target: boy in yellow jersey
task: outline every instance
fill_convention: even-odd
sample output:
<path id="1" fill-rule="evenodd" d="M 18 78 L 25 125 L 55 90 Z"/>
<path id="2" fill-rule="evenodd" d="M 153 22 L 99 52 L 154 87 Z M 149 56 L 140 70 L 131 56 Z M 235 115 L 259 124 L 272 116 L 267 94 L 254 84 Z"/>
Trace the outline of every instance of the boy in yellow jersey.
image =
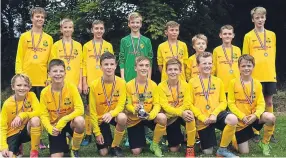
<path id="1" fill-rule="evenodd" d="M 181 131 L 181 125 L 185 125 L 187 136 L 187 140 L 186 157 L 194 157 L 195 155 L 194 146 L 195 142 L 196 128 L 195 123 L 194 116 L 192 111 L 194 110 L 193 106 L 190 100 L 190 90 L 188 85 L 185 80 L 180 80 L 179 77 L 182 70 L 182 63 L 177 58 L 173 58 L 168 60 L 166 64 L 166 72 L 168 76 L 168 79 L 160 83 L 158 86 L 160 98 L 160 104 L 168 118 L 167 123 L 168 121 L 167 132 L 167 138 L 171 152 L 176 152 L 179 150 L 180 144 L 184 141 L 184 137 Z"/>
<path id="2" fill-rule="evenodd" d="M 0 132 L 1 133 L 0 150 L 3 157 L 14 157 L 19 156 L 19 148 L 21 144 L 26 142 L 31 141 L 31 148 L 30 157 L 38 157 L 38 146 L 40 142 L 41 130 L 41 126 L 39 117 L 40 113 L 39 101 L 34 93 L 29 91 L 31 87 L 31 83 L 29 77 L 23 74 L 16 74 L 11 81 L 11 86 L 14 92 L 14 94 L 5 101 L 1 110 L 0 119 L 1 117 Z"/>
<path id="3" fill-rule="evenodd" d="M 251 10 L 252 23 L 254 23 L 254 29 L 250 31 L 245 35 L 243 45 L 242 54 L 248 54 L 254 57 L 256 61 L 256 65 L 253 72 L 252 76 L 261 82 L 263 89 L 263 93 L 266 105 L 265 111 L 273 113 L 273 96 L 276 92 L 276 69 L 275 65 L 276 55 L 276 36 L 274 32 L 265 29 L 264 26 L 266 19 L 266 9 L 262 7 L 256 7 Z M 277 143 L 279 141 L 273 136 L 274 128 L 272 132 L 271 142 Z M 258 142 L 260 138 L 258 134 L 254 138 L 254 142 Z"/>
<path id="4" fill-rule="evenodd" d="M 90 87 L 89 99 L 90 115 L 94 134 L 96 138 L 96 143 L 98 151 L 101 156 L 106 156 L 108 153 L 108 148 L 111 147 L 111 153 L 113 156 L 120 157 L 124 156 L 120 147 L 119 146 L 122 139 L 124 135 L 127 120 L 127 116 L 122 112 L 124 108 L 126 100 L 126 85 L 125 81 L 121 78 L 115 76 L 116 62 L 116 58 L 112 53 L 106 52 L 101 55 L 100 60 L 100 68 L 103 72 L 103 76 L 93 81 Z M 115 126 L 114 133 L 114 138 L 112 141 L 112 134 L 110 128 L 110 124 Z"/>
<path id="5" fill-rule="evenodd" d="M 142 26 L 142 17 L 139 13 L 135 12 L 133 12 L 128 15 L 128 26 L 130 29 L 130 35 L 128 35 L 121 39 L 120 44 L 119 62 L 120 70 L 121 77 L 127 82 L 128 82 L 136 77 L 136 73 L 134 69 L 135 63 L 135 58 L 138 56 L 144 56 L 148 57 L 151 62 L 151 65 L 152 65 L 153 53 L 151 42 L 151 40 L 140 33 L 140 29 Z M 152 66 L 151 67 L 149 72 L 148 77 L 151 78 Z"/>
<path id="6" fill-rule="evenodd" d="M 254 128 L 259 131 L 264 126 L 264 135 L 263 140 L 259 142 L 259 146 L 262 148 L 263 154 L 269 156 L 270 154 L 270 148 L 269 143 L 276 119 L 272 112 L 265 112 L 265 103 L 262 91 L 262 86 L 260 82 L 252 77 L 253 69 L 255 65 L 255 61 L 253 57 L 245 54 L 240 57 L 238 61 L 239 68 L 240 74 L 240 78 L 233 79 L 230 83 L 229 87 L 228 96 L 228 101 L 229 109 L 238 117 L 239 121 L 237 128 L 236 136 L 238 144 L 238 148 L 240 153 L 249 153 L 248 140 L 252 138 L 254 135 L 252 128 Z"/>
<path id="7" fill-rule="evenodd" d="M 222 45 L 216 47 L 213 51 L 213 75 L 219 78 L 223 81 L 226 94 L 227 95 L 229 82 L 233 79 L 239 77 L 239 72 L 237 64 L 238 60 L 238 59 L 241 55 L 241 51 L 239 47 L 232 45 L 232 40 L 235 36 L 234 32 L 234 28 L 230 25 L 225 25 L 221 27 L 220 31 L 219 36 L 222 40 Z"/>
<path id="8" fill-rule="evenodd" d="M 49 134 L 50 151 L 51 157 L 63 157 L 65 152 L 66 153 L 70 150 L 66 140 L 66 133 L 68 133 L 72 136 L 73 146 L 72 144 L 71 157 L 78 157 L 78 151 L 82 140 L 84 135 L 84 128 L 85 124 L 84 119 L 82 116 L 84 112 L 84 109 L 82 101 L 76 85 L 73 84 L 65 80 L 66 71 L 65 68 L 65 63 L 60 59 L 53 59 L 49 64 L 48 70 L 49 76 L 51 79 L 52 83 L 43 89 L 41 93 L 41 97 L 40 102 L 42 110 L 41 119 L 42 123 L 46 129 Z"/>
<path id="9" fill-rule="evenodd" d="M 64 61 L 65 62 L 66 70 L 66 75 L 65 79 L 77 86 L 80 94 L 82 91 L 82 73 L 83 69 L 82 62 L 82 45 L 78 42 L 72 39 L 72 35 L 74 31 L 74 25 L 72 20 L 67 18 L 64 18 L 60 23 L 60 30 L 63 36 L 61 40 L 55 42 L 52 48 L 52 52 L 55 56 L 55 57 Z"/>
<path id="10" fill-rule="evenodd" d="M 18 45 L 16 60 L 15 67 L 15 74 L 23 73 L 27 74 L 31 80 L 32 84 L 31 92 L 33 91 L 39 99 L 41 91 L 45 86 L 46 81 L 48 76 L 47 75 L 47 67 L 49 62 L 53 57 L 51 50 L 53 44 L 53 40 L 51 36 L 43 32 L 43 27 L 46 16 L 46 13 L 44 9 L 40 7 L 36 7 L 31 10 L 31 20 L 33 25 L 31 30 L 21 34 L 20 39 Z"/>
<path id="11" fill-rule="evenodd" d="M 185 64 L 188 58 L 188 49 L 186 43 L 182 42 L 183 41 L 178 40 L 180 24 L 174 21 L 170 21 L 166 23 L 165 29 L 165 33 L 168 39 L 168 40 L 160 44 L 157 51 L 157 59 L 159 71 L 161 72 L 161 80 L 162 82 L 168 79 L 168 75 L 166 73 L 166 64 L 168 60 L 174 58 L 179 59 L 182 64 L 182 72 L 179 77 L 180 80 L 186 80 L 185 73 Z"/>
<path id="12" fill-rule="evenodd" d="M 222 80 L 216 77 L 211 75 L 212 67 L 212 54 L 208 52 L 203 52 L 198 54 L 196 58 L 196 63 L 197 61 L 199 71 L 199 75 L 193 78 L 189 81 L 189 85 L 191 89 L 191 101 L 195 108 L 197 109 L 193 111 L 196 118 L 196 128 L 197 128 L 201 143 L 201 148 L 205 154 L 212 154 L 213 150 L 213 146 L 217 144 L 216 138 L 215 129 L 216 128 L 222 131 L 222 135 L 220 144 L 218 149 L 215 155 L 222 157 L 232 157 L 236 156 L 227 149 L 229 144 L 234 136 L 238 120 L 236 116 L 226 111 L 225 110 L 227 106 L 226 98 L 225 94 L 224 87 Z"/>
<path id="13" fill-rule="evenodd" d="M 153 141 L 151 145 L 150 144 L 150 149 L 156 156 L 160 157 L 162 156 L 162 152 L 159 145 L 161 138 L 165 132 L 166 128 L 167 119 L 165 114 L 160 113 L 159 94 L 157 90 L 157 86 L 155 82 L 148 78 L 148 76 L 150 69 L 150 62 L 149 58 L 142 56 L 136 57 L 135 66 L 135 70 L 138 76 L 127 83 L 127 103 L 126 107 L 128 118 L 128 129 L 127 127 L 130 148 L 133 154 L 137 156 L 142 152 L 142 148 L 146 145 L 145 134 L 145 127 L 147 127 L 154 131 Z"/>
<path id="14" fill-rule="evenodd" d="M 198 76 L 199 72 L 196 61 L 196 56 L 201 53 L 204 52 L 207 47 L 207 45 L 208 41 L 206 36 L 202 34 L 196 34 L 192 39 L 192 43 L 194 51 L 195 49 L 195 54 L 194 54 L 188 58 L 186 66 L 186 78 L 188 82 L 191 78 Z"/>
<path id="15" fill-rule="evenodd" d="M 86 95 L 87 105 L 85 105 L 85 121 L 86 125 L 85 129 L 86 135 L 82 143 L 84 146 L 88 145 L 91 141 L 92 128 L 91 125 L 89 112 L 88 105 L 89 97 L 88 99 L 89 93 L 89 88 L 94 80 L 99 78 L 101 77 L 103 73 L 101 69 L 100 68 L 100 59 L 101 55 L 105 52 L 109 52 L 113 54 L 114 54 L 112 45 L 108 42 L 103 39 L 103 35 L 105 31 L 104 22 L 100 20 L 94 20 L 92 24 L 91 32 L 93 33 L 93 39 L 86 43 L 83 47 L 83 93 Z"/>

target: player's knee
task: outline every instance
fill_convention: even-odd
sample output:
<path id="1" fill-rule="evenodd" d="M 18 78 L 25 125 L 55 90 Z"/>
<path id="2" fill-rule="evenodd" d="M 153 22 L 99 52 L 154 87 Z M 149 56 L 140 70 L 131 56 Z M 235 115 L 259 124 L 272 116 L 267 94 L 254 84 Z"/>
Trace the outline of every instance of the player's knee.
<path id="1" fill-rule="evenodd" d="M 119 113 L 117 117 L 117 123 L 121 126 L 125 126 L 127 122 L 127 117 L 125 113 Z"/>
<path id="2" fill-rule="evenodd" d="M 265 112 L 267 115 L 266 116 L 266 120 L 267 122 L 265 123 L 274 124 L 275 124 L 276 118 L 273 113 Z"/>
<path id="3" fill-rule="evenodd" d="M 249 152 L 249 148 L 247 147 L 243 148 L 239 148 L 239 153 L 242 154 L 248 154 Z"/>
<path id="4" fill-rule="evenodd" d="M 171 147 L 169 148 L 171 152 L 178 152 L 179 150 L 179 146 L 174 146 L 176 147 Z"/>
<path id="5" fill-rule="evenodd" d="M 233 114 L 228 114 L 226 118 L 226 123 L 230 125 L 237 125 L 238 121 L 238 118 Z"/>
<path id="6" fill-rule="evenodd" d="M 36 127 L 40 126 L 40 118 L 38 117 L 33 117 L 30 119 L 30 123 L 32 127 Z"/>
<path id="7" fill-rule="evenodd" d="M 166 115 L 162 113 L 158 113 L 156 118 L 156 122 L 160 124 L 161 125 L 166 125 L 167 123 L 167 119 Z"/>
<path id="8" fill-rule="evenodd" d="M 131 149 L 133 155 L 137 156 L 141 153 L 142 149 L 140 148 L 134 148 L 136 149 Z"/>
<path id="9" fill-rule="evenodd" d="M 85 121 L 83 117 L 81 116 L 77 116 L 79 117 L 76 117 L 73 121 L 75 128 L 80 129 L 84 129 L 85 125 Z"/>
<path id="10" fill-rule="evenodd" d="M 108 149 L 106 148 L 101 149 L 99 150 L 99 154 L 102 156 L 107 156 L 108 152 Z"/>
<path id="11" fill-rule="evenodd" d="M 212 155 L 213 151 L 213 147 L 206 149 L 203 150 L 203 153 L 208 155 Z"/>

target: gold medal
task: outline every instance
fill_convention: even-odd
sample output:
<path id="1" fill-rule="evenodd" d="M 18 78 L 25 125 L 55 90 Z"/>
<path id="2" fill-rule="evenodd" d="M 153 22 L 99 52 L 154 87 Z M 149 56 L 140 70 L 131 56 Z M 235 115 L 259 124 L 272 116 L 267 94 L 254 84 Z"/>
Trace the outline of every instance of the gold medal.
<path id="1" fill-rule="evenodd" d="M 70 71 L 71 69 L 71 67 L 69 66 L 67 66 L 67 70 Z"/>
<path id="2" fill-rule="evenodd" d="M 96 69 L 99 69 L 101 67 L 98 65 L 96 65 Z"/>
<path id="3" fill-rule="evenodd" d="M 209 110 L 210 108 L 210 106 L 208 105 L 206 105 L 206 109 Z"/>
<path id="4" fill-rule="evenodd" d="M 266 53 L 265 51 L 264 56 L 267 57 L 268 55 L 267 51 Z"/>
<path id="5" fill-rule="evenodd" d="M 38 57 L 36 54 L 32 57 L 35 59 L 39 58 Z"/>
<path id="6" fill-rule="evenodd" d="M 232 74 L 233 74 L 233 70 L 229 70 L 229 73 Z"/>

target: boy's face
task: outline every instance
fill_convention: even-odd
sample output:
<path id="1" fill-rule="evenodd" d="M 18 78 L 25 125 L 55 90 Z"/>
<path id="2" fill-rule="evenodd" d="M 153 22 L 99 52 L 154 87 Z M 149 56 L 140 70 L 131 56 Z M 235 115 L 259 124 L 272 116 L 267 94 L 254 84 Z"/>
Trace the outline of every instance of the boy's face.
<path id="1" fill-rule="evenodd" d="M 169 40 L 177 40 L 179 33 L 179 26 L 171 27 L 169 26 L 167 30 L 166 29 L 165 33 Z"/>
<path id="2" fill-rule="evenodd" d="M 246 76 L 250 76 L 252 73 L 254 67 L 252 63 L 249 61 L 242 59 L 239 66 L 240 74 Z"/>
<path id="3" fill-rule="evenodd" d="M 107 76 L 113 76 L 115 72 L 116 66 L 117 66 L 116 63 L 115 59 L 104 59 L 101 64 L 101 69 L 104 75 L 105 74 Z"/>
<path id="4" fill-rule="evenodd" d="M 60 65 L 55 65 L 53 66 L 52 66 L 49 72 L 49 76 L 51 79 L 53 84 L 54 83 L 63 83 L 64 81 L 65 75 L 66 73 L 64 67 Z"/>
<path id="5" fill-rule="evenodd" d="M 136 64 L 135 69 L 136 73 L 137 71 L 137 76 L 147 77 L 148 75 L 148 73 L 150 69 L 150 62 L 147 60 L 144 60 L 140 61 L 140 62 Z"/>
<path id="6" fill-rule="evenodd" d="M 264 14 L 253 14 L 252 22 L 254 23 L 255 27 L 259 28 L 264 27 L 264 26 L 266 19 L 266 15 Z"/>
<path id="7" fill-rule="evenodd" d="M 141 27 L 142 27 L 142 22 L 141 18 L 132 18 L 134 19 L 130 19 L 129 23 L 128 21 L 128 26 L 131 30 L 131 32 L 139 32 Z"/>
<path id="8" fill-rule="evenodd" d="M 200 53 L 204 52 L 207 46 L 206 41 L 201 39 L 197 39 L 194 43 L 193 47 L 196 52 L 196 53 Z"/>
<path id="9" fill-rule="evenodd" d="M 173 80 L 178 79 L 178 78 L 181 73 L 181 69 L 180 69 L 178 64 L 170 64 L 172 65 L 168 65 L 166 71 L 168 76 L 168 80 L 169 79 Z"/>
<path id="10" fill-rule="evenodd" d="M 92 30 L 93 35 L 94 33 L 94 37 L 99 38 L 97 39 L 101 39 L 105 31 L 104 25 L 102 24 L 95 24 L 97 25 L 93 25 Z"/>
<path id="11" fill-rule="evenodd" d="M 233 38 L 234 38 L 234 34 L 232 28 L 231 30 L 227 29 L 223 29 L 219 35 L 223 42 L 224 43 L 231 43 Z"/>
<path id="12" fill-rule="evenodd" d="M 63 35 L 63 36 L 67 37 L 71 37 L 74 31 L 73 23 L 71 22 L 65 22 L 61 27 L 61 29 L 60 30 Z"/>
<path id="13" fill-rule="evenodd" d="M 12 86 L 12 90 L 16 91 L 15 92 L 16 97 L 23 97 L 28 93 L 30 89 L 30 85 L 24 80 L 25 79 L 21 77 L 17 77 L 15 80 L 14 86 L 13 84 Z"/>
<path id="14" fill-rule="evenodd" d="M 200 60 L 200 63 L 198 65 L 199 72 L 203 73 L 204 74 L 211 74 L 212 68 L 212 57 L 210 56 L 205 58 L 203 57 L 202 57 L 198 60 Z"/>
<path id="15" fill-rule="evenodd" d="M 42 27 L 44 24 L 45 18 L 44 14 L 40 13 L 34 13 L 31 19 L 33 26 L 40 27 Z"/>

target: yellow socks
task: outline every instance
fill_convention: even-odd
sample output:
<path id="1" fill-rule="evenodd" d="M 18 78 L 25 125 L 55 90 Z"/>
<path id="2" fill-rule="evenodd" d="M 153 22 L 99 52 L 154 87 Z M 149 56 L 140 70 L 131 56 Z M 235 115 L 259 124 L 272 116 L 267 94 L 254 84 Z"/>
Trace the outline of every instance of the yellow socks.
<path id="1" fill-rule="evenodd" d="M 270 126 L 265 124 L 264 127 L 264 135 L 262 141 L 263 143 L 268 144 L 272 135 L 273 135 L 274 127 L 274 125 L 270 125 Z"/>
<path id="2" fill-rule="evenodd" d="M 125 131 L 125 130 L 121 132 L 119 131 L 115 128 L 114 131 L 114 137 L 111 147 L 119 147 L 120 144 L 124 135 Z"/>
<path id="3" fill-rule="evenodd" d="M 160 142 L 161 138 L 166 132 L 166 126 L 163 126 L 157 123 L 154 130 L 153 142 L 158 144 Z"/>
<path id="4" fill-rule="evenodd" d="M 231 125 L 227 124 L 224 129 L 222 133 L 222 138 L 221 140 L 220 147 L 225 147 L 223 148 L 227 147 L 233 138 L 233 137 L 235 134 L 236 129 L 236 125 Z"/>
<path id="5" fill-rule="evenodd" d="M 187 146 L 189 147 L 193 147 L 195 143 L 195 137 L 197 132 L 196 131 L 195 121 L 194 120 L 190 122 L 186 122 L 186 126 L 187 140 Z"/>
<path id="6" fill-rule="evenodd" d="M 84 136 L 84 133 L 80 134 L 74 131 L 73 134 L 72 142 L 73 140 L 72 150 L 79 150 L 80 146 L 81 143 Z"/>
<path id="7" fill-rule="evenodd" d="M 266 105 L 265 110 L 267 112 L 273 113 L 273 105 L 270 106 Z"/>
<path id="8" fill-rule="evenodd" d="M 31 151 L 35 150 L 38 151 L 39 143 L 40 143 L 40 139 L 42 131 L 41 126 L 37 127 L 31 127 L 30 131 L 31 139 Z"/>
<path id="9" fill-rule="evenodd" d="M 89 115 L 85 115 L 85 128 L 86 132 L 85 130 L 86 135 L 91 135 L 92 134 L 92 130 L 91 127 L 92 129 L 91 124 L 91 119 Z"/>

